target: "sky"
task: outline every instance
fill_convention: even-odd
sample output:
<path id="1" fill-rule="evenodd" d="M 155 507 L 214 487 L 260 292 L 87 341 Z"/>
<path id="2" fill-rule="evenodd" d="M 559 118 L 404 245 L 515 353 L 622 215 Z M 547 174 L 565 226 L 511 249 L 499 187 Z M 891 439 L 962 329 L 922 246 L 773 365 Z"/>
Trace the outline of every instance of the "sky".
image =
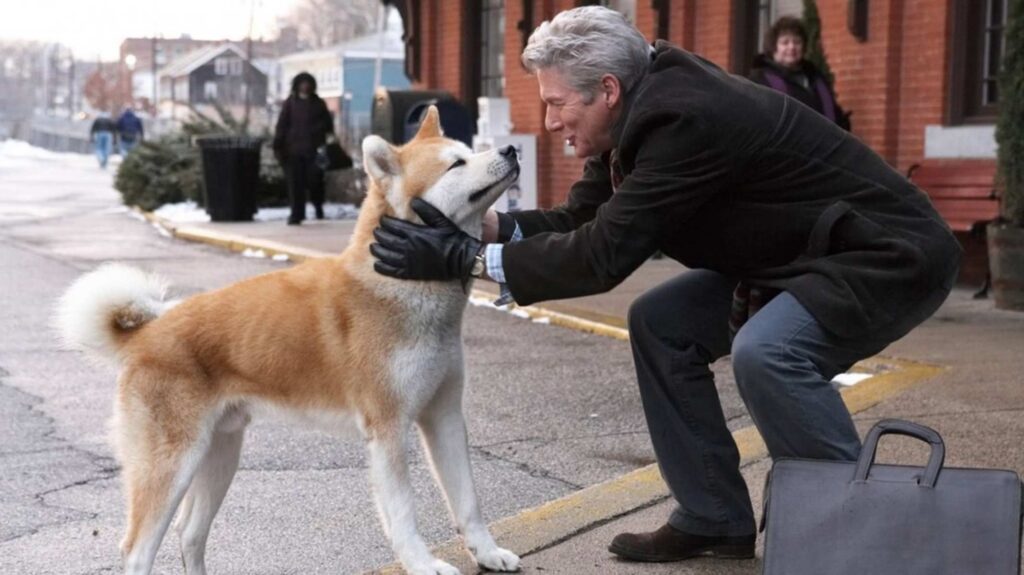
<path id="1" fill-rule="evenodd" d="M 91 60 L 98 57 L 106 61 L 117 60 L 120 42 L 127 37 L 148 37 L 155 34 L 174 38 L 186 33 L 197 39 L 244 39 L 248 28 L 250 7 L 254 2 L 253 36 L 269 39 L 277 36 L 276 18 L 287 13 L 299 0 L 0 0 L 0 39 L 7 40 L 15 39 L 59 42 L 71 48 L 78 59 Z"/>

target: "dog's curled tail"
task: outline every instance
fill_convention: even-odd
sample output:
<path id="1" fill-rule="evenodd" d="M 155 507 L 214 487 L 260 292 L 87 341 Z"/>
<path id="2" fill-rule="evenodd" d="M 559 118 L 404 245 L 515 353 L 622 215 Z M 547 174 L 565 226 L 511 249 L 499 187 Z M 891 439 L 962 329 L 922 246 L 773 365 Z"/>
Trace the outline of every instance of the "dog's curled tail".
<path id="1" fill-rule="evenodd" d="M 165 300 L 167 286 L 162 280 L 135 268 L 116 263 L 104 265 L 78 278 L 67 290 L 58 302 L 55 320 L 57 330 L 68 347 L 90 352 L 101 358 L 117 362 L 122 345 L 141 327 L 158 316 L 173 304 Z"/>

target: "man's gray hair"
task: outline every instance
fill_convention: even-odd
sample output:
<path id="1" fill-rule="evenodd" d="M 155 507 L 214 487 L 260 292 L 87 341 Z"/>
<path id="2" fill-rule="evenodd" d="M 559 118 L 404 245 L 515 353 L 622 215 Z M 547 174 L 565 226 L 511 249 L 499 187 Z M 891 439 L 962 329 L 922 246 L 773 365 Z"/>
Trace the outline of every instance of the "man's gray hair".
<path id="1" fill-rule="evenodd" d="M 584 95 L 584 102 L 589 104 L 597 93 L 602 75 L 610 74 L 618 78 L 624 92 L 632 89 L 646 73 L 650 62 L 651 48 L 642 34 L 620 12 L 600 6 L 584 6 L 559 13 L 550 21 L 543 22 L 531 35 L 522 55 L 522 62 L 528 71 L 535 73 L 540 69 L 554 68 L 560 72 L 570 86 Z"/>

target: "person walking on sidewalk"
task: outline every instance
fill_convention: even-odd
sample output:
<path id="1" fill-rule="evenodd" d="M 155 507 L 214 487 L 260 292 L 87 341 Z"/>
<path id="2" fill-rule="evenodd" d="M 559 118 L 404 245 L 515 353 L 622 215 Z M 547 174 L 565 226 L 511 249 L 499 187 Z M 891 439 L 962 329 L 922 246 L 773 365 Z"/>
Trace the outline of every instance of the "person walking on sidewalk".
<path id="1" fill-rule="evenodd" d="M 594 294 L 613 289 L 658 250 L 690 269 L 641 295 L 629 309 L 628 328 L 643 407 L 660 468 L 677 505 L 665 524 L 650 533 L 620 533 L 609 545 L 613 553 L 636 561 L 675 561 L 706 554 L 729 559 L 754 556 L 755 520 L 749 493 L 739 470 L 740 454 L 725 421 L 709 364 L 730 353 L 739 392 L 772 457 L 855 460 L 862 446 L 848 409 L 829 381 L 857 361 L 877 353 L 931 315 L 947 297 L 957 272 L 960 246 L 925 195 L 863 143 L 816 112 L 777 92 L 727 73 L 705 59 L 661 41 L 649 46 L 640 32 L 616 11 L 590 5 L 561 13 L 533 31 L 521 59 L 538 81 L 547 129 L 563 138 L 587 164 L 564 204 L 552 209 L 488 215 L 483 241 L 468 236 L 432 206 L 417 198 L 411 203 L 426 225 L 384 217 L 371 247 L 377 272 L 399 278 L 434 280 L 488 276 L 501 284 L 503 297 L 522 304 Z"/>
<path id="2" fill-rule="evenodd" d="M 90 128 L 90 138 L 94 146 L 94 151 L 101 168 L 105 169 L 112 151 L 114 140 L 114 135 L 117 130 L 116 124 L 107 112 L 100 112 L 95 119 Z"/>
<path id="3" fill-rule="evenodd" d="M 144 137 L 144 130 L 142 121 L 133 111 L 130 107 L 126 107 L 118 119 L 116 124 L 117 128 L 119 149 L 122 157 L 127 155 Z"/>
<path id="4" fill-rule="evenodd" d="M 302 72 L 293 77 L 290 96 L 285 101 L 277 122 L 273 144 L 274 153 L 286 173 L 291 203 L 288 225 L 299 225 L 305 218 L 307 190 L 314 206 L 317 219 L 324 219 L 324 173 L 316 164 L 317 148 L 334 139 L 331 115 L 325 103 L 316 93 L 317 85 L 315 78 L 307 72 Z"/>
<path id="5" fill-rule="evenodd" d="M 778 19 L 770 29 L 767 40 L 768 51 L 755 57 L 750 77 L 751 80 L 786 94 L 815 110 L 846 130 L 850 130 L 850 113 L 846 112 L 839 106 L 832 89 L 824 76 L 813 63 L 804 57 L 808 40 L 808 33 L 801 19 L 791 16 L 785 16 Z"/>

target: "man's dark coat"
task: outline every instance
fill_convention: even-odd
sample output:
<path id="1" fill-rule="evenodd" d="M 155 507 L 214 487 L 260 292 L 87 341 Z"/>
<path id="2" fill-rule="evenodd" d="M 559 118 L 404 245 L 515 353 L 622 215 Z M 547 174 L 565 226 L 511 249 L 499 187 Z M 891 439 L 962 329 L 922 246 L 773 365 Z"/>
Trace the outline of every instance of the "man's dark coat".
<path id="1" fill-rule="evenodd" d="M 610 176 L 610 153 L 587 160 L 582 179 L 572 186 L 567 202 L 555 209 L 513 213 L 526 239 L 504 246 L 503 265 L 509 288 L 519 304 L 599 293 L 612 289 L 658 250 L 691 268 L 707 268 L 755 285 L 785 289 L 798 299 L 827 330 L 844 337 L 866 337 L 895 319 L 905 309 L 945 282 L 959 262 L 960 246 L 926 196 L 863 143 L 806 106 L 782 94 L 727 73 L 698 56 L 659 41 L 649 73 L 629 94 L 615 133 L 616 149 L 623 179 L 614 191 Z"/>

